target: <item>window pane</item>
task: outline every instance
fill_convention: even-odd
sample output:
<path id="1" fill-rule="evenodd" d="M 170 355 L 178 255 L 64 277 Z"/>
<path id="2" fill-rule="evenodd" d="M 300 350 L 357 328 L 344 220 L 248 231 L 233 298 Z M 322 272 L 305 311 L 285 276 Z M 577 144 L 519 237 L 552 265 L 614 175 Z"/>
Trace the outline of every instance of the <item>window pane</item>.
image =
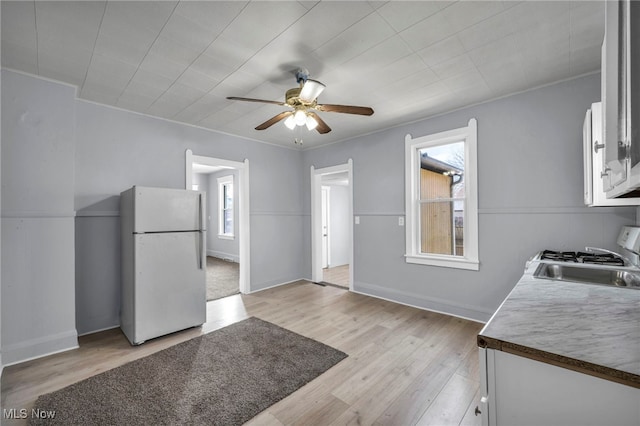
<path id="1" fill-rule="evenodd" d="M 233 234 L 233 211 L 231 210 L 225 210 L 224 213 L 224 234 Z"/>
<path id="2" fill-rule="evenodd" d="M 420 197 L 421 200 L 460 198 L 464 198 L 464 142 L 461 141 L 439 146 L 420 149 Z"/>
<path id="3" fill-rule="evenodd" d="M 225 184 L 224 187 L 224 207 L 225 209 L 229 209 L 233 208 L 233 185 L 231 184 Z"/>
<path id="4" fill-rule="evenodd" d="M 464 246 L 463 235 L 464 202 L 460 199 L 455 201 L 429 202 L 420 204 L 420 252 L 426 254 L 438 254 L 460 256 L 464 256 L 463 249 Z"/>

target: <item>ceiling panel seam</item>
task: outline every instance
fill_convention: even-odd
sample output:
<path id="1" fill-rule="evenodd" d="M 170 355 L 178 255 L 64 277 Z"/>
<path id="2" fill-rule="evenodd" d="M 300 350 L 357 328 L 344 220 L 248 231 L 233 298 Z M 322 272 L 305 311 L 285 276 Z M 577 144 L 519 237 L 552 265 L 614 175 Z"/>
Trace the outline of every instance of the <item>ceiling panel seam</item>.
<path id="1" fill-rule="evenodd" d="M 178 1 L 167 18 L 162 27 L 159 31 L 153 42 L 152 42 L 137 66 L 135 72 L 134 72 L 122 91 L 120 93 L 117 98 L 116 103 L 117 104 L 126 90 L 130 85 L 138 71 L 140 70 L 140 66 L 144 61 L 155 44 L 169 21 L 174 14 L 176 9 L 180 2 Z M 160 97 L 158 97 L 147 109 L 151 107 Z"/>
<path id="2" fill-rule="evenodd" d="M 79 89 L 79 93 L 81 93 L 84 86 L 86 82 L 87 77 L 89 73 L 89 69 L 91 68 L 91 64 L 93 60 L 93 56 L 95 51 L 96 44 L 99 37 L 107 6 L 108 2 L 106 1 L 105 0 L 104 5 L 103 12 L 101 17 L 100 22 L 93 45 L 93 47 L 91 57 L 87 66 L 83 80 L 81 85 Z"/>

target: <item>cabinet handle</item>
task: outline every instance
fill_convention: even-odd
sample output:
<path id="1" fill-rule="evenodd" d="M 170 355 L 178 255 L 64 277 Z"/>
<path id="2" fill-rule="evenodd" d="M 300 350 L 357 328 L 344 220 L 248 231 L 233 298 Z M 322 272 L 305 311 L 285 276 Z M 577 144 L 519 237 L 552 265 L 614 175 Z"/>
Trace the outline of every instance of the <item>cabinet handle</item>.
<path id="1" fill-rule="evenodd" d="M 611 169 L 607 167 L 600 173 L 601 177 L 602 178 L 603 178 L 609 175 L 610 169 L 611 171 Z"/>
<path id="2" fill-rule="evenodd" d="M 600 149 L 606 148 L 604 143 L 599 143 L 596 141 L 594 141 L 594 150 L 596 154 Z"/>
<path id="3" fill-rule="evenodd" d="M 475 408 L 475 416 L 477 416 L 481 414 L 481 411 L 477 405 Z"/>

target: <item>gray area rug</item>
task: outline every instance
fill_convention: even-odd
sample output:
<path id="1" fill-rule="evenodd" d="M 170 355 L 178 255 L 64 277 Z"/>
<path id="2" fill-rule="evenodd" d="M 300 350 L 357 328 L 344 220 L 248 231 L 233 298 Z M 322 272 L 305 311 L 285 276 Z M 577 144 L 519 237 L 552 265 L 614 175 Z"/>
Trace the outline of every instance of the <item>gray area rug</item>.
<path id="1" fill-rule="evenodd" d="M 265 321 L 253 317 L 190 340 L 92 377 L 55 392 L 40 396 L 35 403 L 34 409 L 55 410 L 55 418 L 51 420 L 30 419 L 30 424 L 93 425 L 172 425 L 182 424 L 211 425 L 240 425 L 318 376 L 346 357 L 345 353 Z"/>
<path id="2" fill-rule="evenodd" d="M 224 297 L 239 293 L 239 264 L 234 262 L 228 261 L 213 257 L 207 255 L 207 272 L 206 276 L 207 286 L 207 301 L 215 300 Z"/>

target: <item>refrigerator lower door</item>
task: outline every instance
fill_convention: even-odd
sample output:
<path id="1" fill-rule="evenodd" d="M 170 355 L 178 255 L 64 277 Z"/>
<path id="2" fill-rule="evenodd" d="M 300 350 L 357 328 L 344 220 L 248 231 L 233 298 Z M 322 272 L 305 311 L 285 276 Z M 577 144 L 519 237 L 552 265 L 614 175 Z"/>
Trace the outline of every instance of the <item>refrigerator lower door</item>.
<path id="1" fill-rule="evenodd" d="M 139 344 L 149 339 L 202 324 L 206 321 L 206 265 L 202 261 L 203 255 L 202 232 L 180 232 L 172 233 L 134 234 L 135 267 L 134 288 L 134 336 L 131 343 Z"/>

